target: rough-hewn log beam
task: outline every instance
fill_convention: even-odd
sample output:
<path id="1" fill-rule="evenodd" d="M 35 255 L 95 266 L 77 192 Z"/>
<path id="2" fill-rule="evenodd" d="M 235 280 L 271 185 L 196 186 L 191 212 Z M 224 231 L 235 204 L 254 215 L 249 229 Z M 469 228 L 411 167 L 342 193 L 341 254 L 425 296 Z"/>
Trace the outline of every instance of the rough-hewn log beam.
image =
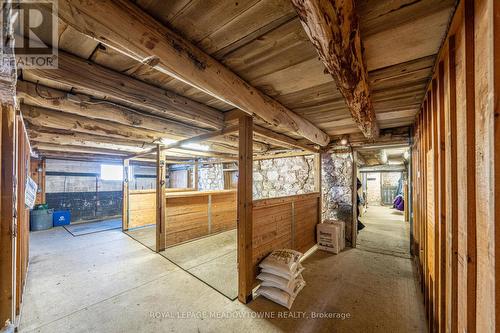
<path id="1" fill-rule="evenodd" d="M 275 132 L 263 127 L 254 124 L 254 135 L 256 134 L 264 137 L 269 139 L 277 145 L 281 145 L 287 147 L 297 148 L 313 152 L 319 152 L 319 149 L 316 147 L 299 142 L 299 141 L 284 135 Z"/>
<path id="2" fill-rule="evenodd" d="M 367 138 L 376 138 L 379 131 L 371 98 L 366 65 L 364 61 L 358 18 L 356 13 L 354 0 L 291 0 L 297 12 L 306 33 L 317 50 L 328 71 L 333 77 L 339 90 L 343 96 L 354 120 Z"/>
<path id="3" fill-rule="evenodd" d="M 158 70 L 173 76 L 252 115 L 255 115 L 277 128 L 295 133 L 321 146 L 327 145 L 329 141 L 328 135 L 311 123 L 251 86 L 229 69 L 174 32 L 153 19 L 132 2 L 125 0 L 67 0 L 59 2 L 59 16 L 64 22 L 85 34 L 141 62 L 153 59 L 150 63 Z"/>
<path id="4" fill-rule="evenodd" d="M 59 51 L 58 60 L 58 68 L 54 69 L 32 68 L 23 72 L 24 77 L 32 81 L 38 81 L 48 85 L 53 81 L 73 88 L 74 92 L 85 94 L 142 110 L 164 117 L 184 122 L 196 126 L 212 129 L 221 129 L 223 125 L 223 116 L 222 112 L 169 91 L 164 90 L 133 78 L 61 51 Z"/>
<path id="5" fill-rule="evenodd" d="M 96 120 L 92 119 L 34 106 L 30 106 L 22 104 L 21 108 L 24 118 L 31 127 L 40 128 L 47 128 L 55 130 L 63 131 L 67 133 L 83 133 L 89 135 L 103 136 L 123 140 L 128 140 L 148 144 L 161 142 L 165 138 L 170 139 L 159 132 L 137 128 L 107 121 Z M 208 145 L 211 151 L 216 152 L 237 154 L 237 151 L 233 147 L 210 143 Z M 257 151 L 267 151 L 260 149 Z"/>
<path id="6" fill-rule="evenodd" d="M 187 137 L 199 135 L 207 132 L 207 130 L 184 124 L 156 116 L 138 112 L 137 110 L 108 101 L 94 98 L 90 96 L 76 93 L 71 93 L 52 88 L 26 81 L 18 81 L 17 88 L 17 98 L 22 99 L 25 104 L 61 111 L 68 113 L 93 119 L 112 121 L 125 125 L 152 130 L 163 133 L 167 137 L 174 139 L 181 139 Z"/>
<path id="7" fill-rule="evenodd" d="M 94 98 L 83 94 L 71 93 L 26 81 L 18 81 L 17 90 L 17 96 L 24 104 L 62 111 L 68 114 L 84 117 L 96 120 L 101 120 L 119 123 L 123 125 L 155 131 L 161 137 L 179 140 L 200 135 L 206 133 L 213 133 L 208 130 L 188 125 L 153 115 L 146 114 L 143 112 L 108 101 Z M 221 144 L 215 146 L 216 150 L 223 150 L 221 145 L 232 147 L 234 151 L 238 151 L 238 137 L 227 135 L 222 135 L 208 141 Z M 267 145 L 258 142 L 254 142 L 254 151 L 263 152 L 268 150 Z"/>
<path id="8" fill-rule="evenodd" d="M 238 126 L 231 126 L 220 130 L 202 134 L 198 136 L 178 141 L 174 143 L 162 146 L 162 150 L 167 150 L 201 142 L 211 139 L 238 131 Z M 149 153 L 154 152 L 157 148 L 153 148 L 149 150 L 129 157 L 132 158 L 142 156 Z"/>

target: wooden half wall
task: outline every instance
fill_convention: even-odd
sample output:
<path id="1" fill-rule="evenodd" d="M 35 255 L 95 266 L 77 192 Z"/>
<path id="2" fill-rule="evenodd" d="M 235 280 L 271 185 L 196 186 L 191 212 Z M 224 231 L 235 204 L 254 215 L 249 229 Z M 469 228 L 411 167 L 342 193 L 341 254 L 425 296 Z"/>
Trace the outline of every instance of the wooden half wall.
<path id="1" fill-rule="evenodd" d="M 166 247 L 168 247 L 213 234 L 234 229 L 236 228 L 236 190 L 206 191 L 196 191 L 189 189 L 167 189 L 166 194 Z M 128 223 L 129 229 L 156 224 L 156 190 L 138 190 L 129 192 Z"/>
<path id="2" fill-rule="evenodd" d="M 252 284 L 255 284 L 255 279 L 258 270 L 257 266 L 262 259 L 274 250 L 283 248 L 292 249 L 305 253 L 316 244 L 316 226 L 320 221 L 320 194 L 316 192 L 315 193 L 258 200 L 253 201 L 252 246 L 252 266 L 254 279 Z"/>
<path id="3" fill-rule="evenodd" d="M 498 226 L 500 211 L 498 202 L 500 178 L 500 129 L 498 108 L 500 75 L 500 2 L 496 0 L 462 0 L 459 4 L 437 60 L 434 73 L 414 129 L 412 153 L 413 232 L 414 236 L 413 249 L 420 277 L 431 332 L 500 332 L 500 327 L 500 261 L 499 254 L 500 234 Z"/>

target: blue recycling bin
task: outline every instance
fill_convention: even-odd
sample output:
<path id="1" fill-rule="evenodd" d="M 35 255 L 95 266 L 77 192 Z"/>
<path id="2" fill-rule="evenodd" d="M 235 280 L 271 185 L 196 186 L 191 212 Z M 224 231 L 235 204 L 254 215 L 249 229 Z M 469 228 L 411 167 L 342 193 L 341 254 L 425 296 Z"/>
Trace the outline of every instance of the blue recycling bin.
<path id="1" fill-rule="evenodd" d="M 53 225 L 54 227 L 68 225 L 70 224 L 71 215 L 69 210 L 60 210 L 58 211 L 54 211 L 53 216 Z"/>

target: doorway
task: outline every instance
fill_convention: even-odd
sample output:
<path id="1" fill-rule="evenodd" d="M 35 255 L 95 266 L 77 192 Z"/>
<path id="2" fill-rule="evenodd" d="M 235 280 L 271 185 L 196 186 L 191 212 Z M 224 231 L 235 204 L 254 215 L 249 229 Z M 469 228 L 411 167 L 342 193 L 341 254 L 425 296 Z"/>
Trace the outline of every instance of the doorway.
<path id="1" fill-rule="evenodd" d="M 359 222 L 356 244 L 357 248 L 372 252 L 400 256 L 406 258 L 410 258 L 410 232 L 411 228 L 409 220 L 408 165 L 409 152 L 407 147 L 396 148 L 381 148 L 358 151 L 359 160 L 358 165 L 358 218 Z"/>

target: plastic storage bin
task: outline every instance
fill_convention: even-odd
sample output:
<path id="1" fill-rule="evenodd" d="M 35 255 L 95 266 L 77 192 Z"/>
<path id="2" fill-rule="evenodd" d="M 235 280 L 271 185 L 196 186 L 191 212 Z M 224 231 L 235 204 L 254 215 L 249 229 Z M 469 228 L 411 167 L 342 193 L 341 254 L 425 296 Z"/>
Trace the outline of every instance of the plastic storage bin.
<path id="1" fill-rule="evenodd" d="M 53 227 L 53 209 L 41 209 L 37 210 L 32 210 L 30 213 L 30 227 L 31 231 L 36 231 L 45 230 L 49 229 Z"/>
<path id="2" fill-rule="evenodd" d="M 71 216 L 70 211 L 66 210 L 60 210 L 58 211 L 54 211 L 53 216 L 53 226 L 55 227 L 60 226 L 69 225 L 70 223 Z"/>

